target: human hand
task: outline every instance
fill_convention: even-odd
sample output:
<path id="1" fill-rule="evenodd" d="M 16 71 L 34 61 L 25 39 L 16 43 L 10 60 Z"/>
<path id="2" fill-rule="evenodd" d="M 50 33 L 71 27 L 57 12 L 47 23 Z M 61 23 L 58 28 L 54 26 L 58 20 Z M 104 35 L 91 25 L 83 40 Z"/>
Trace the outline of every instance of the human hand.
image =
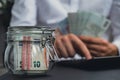
<path id="1" fill-rule="evenodd" d="M 87 59 L 91 59 L 92 57 L 90 54 L 90 53 L 87 48 L 85 44 L 75 35 L 70 33 L 71 34 L 63 35 L 59 32 L 58 34 L 60 35 L 57 35 L 55 41 L 54 46 L 57 52 L 59 57 L 65 57 L 65 58 L 69 57 L 73 57 L 74 56 L 76 52 L 76 47 L 77 49 L 78 50 L 81 52 L 80 55 L 84 55 L 86 58 Z"/>
<path id="2" fill-rule="evenodd" d="M 118 55 L 118 51 L 117 47 L 113 44 L 103 39 L 99 38 L 90 37 L 86 36 L 79 36 L 80 40 L 82 40 L 86 45 L 89 50 L 89 51 L 93 57 L 99 57 L 112 56 L 117 56 Z"/>

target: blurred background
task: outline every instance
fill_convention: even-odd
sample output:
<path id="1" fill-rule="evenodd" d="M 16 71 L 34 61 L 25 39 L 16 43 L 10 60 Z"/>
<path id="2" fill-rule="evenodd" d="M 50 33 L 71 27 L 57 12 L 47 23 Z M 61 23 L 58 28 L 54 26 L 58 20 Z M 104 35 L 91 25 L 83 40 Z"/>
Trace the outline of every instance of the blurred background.
<path id="1" fill-rule="evenodd" d="M 0 75 L 4 74 L 6 71 L 5 72 L 3 61 L 4 57 L 4 53 L 6 46 L 6 36 L 7 28 L 9 25 L 11 14 L 11 9 L 14 2 L 13 0 L 0 0 Z"/>

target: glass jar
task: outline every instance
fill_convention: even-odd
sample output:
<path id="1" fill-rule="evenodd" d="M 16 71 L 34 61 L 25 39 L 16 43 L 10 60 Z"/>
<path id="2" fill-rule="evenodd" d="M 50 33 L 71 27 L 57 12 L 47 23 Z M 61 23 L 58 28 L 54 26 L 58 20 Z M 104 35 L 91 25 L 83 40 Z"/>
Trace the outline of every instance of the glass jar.
<path id="1" fill-rule="evenodd" d="M 55 50 L 53 45 L 54 41 L 52 34 L 54 31 L 55 30 L 47 27 L 42 26 L 38 27 L 26 26 L 17 26 L 15 27 L 10 27 L 8 28 L 7 37 L 7 47 L 5 52 L 5 56 L 4 60 L 6 68 L 12 72 L 13 74 L 18 75 L 41 75 L 46 74 L 50 67 L 53 63 L 58 57 Z"/>

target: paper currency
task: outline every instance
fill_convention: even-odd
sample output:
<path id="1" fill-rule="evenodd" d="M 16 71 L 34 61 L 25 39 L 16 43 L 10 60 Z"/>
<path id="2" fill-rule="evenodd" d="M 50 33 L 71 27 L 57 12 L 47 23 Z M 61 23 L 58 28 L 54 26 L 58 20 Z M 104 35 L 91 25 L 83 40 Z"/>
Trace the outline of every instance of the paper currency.
<path id="1" fill-rule="evenodd" d="M 49 56 L 47 52 L 46 51 L 45 45 L 43 48 L 43 46 L 38 38 L 38 37 L 36 38 L 28 36 L 18 36 L 16 40 L 20 40 L 21 41 L 16 41 L 14 45 L 14 66 L 15 70 L 48 70 L 49 66 Z M 37 41 L 38 39 L 39 41 Z"/>
<path id="2" fill-rule="evenodd" d="M 111 23 L 112 22 L 105 17 L 97 13 L 91 12 L 82 11 L 82 12 L 79 11 L 75 13 L 69 13 L 68 16 L 68 21 L 70 29 L 71 32 L 77 35 L 84 35 L 88 36 L 99 37 L 107 30 Z"/>

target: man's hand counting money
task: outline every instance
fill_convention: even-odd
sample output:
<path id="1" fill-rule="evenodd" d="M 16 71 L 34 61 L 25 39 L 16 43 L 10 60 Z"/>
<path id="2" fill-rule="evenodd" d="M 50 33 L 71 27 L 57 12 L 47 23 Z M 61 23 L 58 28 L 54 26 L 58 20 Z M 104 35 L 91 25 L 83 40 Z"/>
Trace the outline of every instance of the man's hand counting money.
<path id="1" fill-rule="evenodd" d="M 93 57 L 99 57 L 112 56 L 117 56 L 118 55 L 118 51 L 117 47 L 113 44 L 105 40 L 100 38 L 96 38 L 85 36 L 79 36 L 80 40 L 82 40 L 86 45 L 90 52 Z"/>
<path id="2" fill-rule="evenodd" d="M 87 59 L 91 59 L 92 57 L 90 54 L 90 53 L 86 46 L 76 35 L 72 34 L 69 34 L 65 35 L 61 35 L 57 36 L 54 44 L 56 50 L 60 58 L 61 57 L 65 57 L 65 58 L 69 57 L 73 57 L 74 56 L 76 52 L 76 47 L 78 51 L 79 48 L 80 53 L 81 51 L 80 55 L 84 55 L 86 58 Z"/>

